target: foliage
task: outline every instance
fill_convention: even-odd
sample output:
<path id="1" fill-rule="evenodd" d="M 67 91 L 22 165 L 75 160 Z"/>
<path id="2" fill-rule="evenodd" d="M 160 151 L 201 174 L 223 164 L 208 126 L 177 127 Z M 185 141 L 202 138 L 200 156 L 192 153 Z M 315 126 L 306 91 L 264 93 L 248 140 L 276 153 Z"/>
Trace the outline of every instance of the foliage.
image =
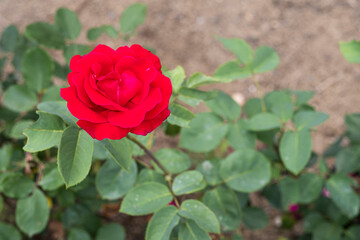
<path id="1" fill-rule="evenodd" d="M 85 54 L 91 50 L 91 46 L 75 43 L 82 27 L 76 13 L 66 8 L 57 10 L 54 24 L 44 22 L 32 23 L 21 34 L 13 24 L 5 29 L 1 37 L 0 45 L 3 56 L 0 61 L 2 103 L 0 107 L 0 212 L 0 239 L 21 239 L 22 235 L 40 237 L 46 234 L 49 221 L 62 221 L 68 239 L 126 239 L 124 227 L 102 215 L 101 209 L 109 205 L 117 205 L 121 213 L 135 216 L 153 214 L 145 230 L 145 240 L 170 239 L 241 239 L 241 226 L 252 230 L 266 227 L 270 223 L 266 211 L 253 205 L 248 194 L 256 193 L 267 200 L 282 213 L 282 227 L 291 228 L 295 221 L 303 220 L 303 235 L 300 239 L 328 239 L 355 240 L 359 234 L 359 211 L 360 205 L 357 180 L 360 169 L 360 113 L 345 115 L 346 132 L 322 154 L 318 155 L 312 151 L 312 132 L 328 118 L 327 114 L 317 111 L 308 102 L 315 95 L 313 91 L 276 90 L 247 100 L 244 106 L 240 106 L 227 94 L 218 90 L 202 91 L 199 86 L 215 83 L 226 83 L 248 77 L 255 78 L 259 74 L 273 70 L 279 65 L 279 57 L 275 50 L 267 46 L 260 46 L 254 50 L 244 40 L 235 38 L 218 38 L 225 48 L 234 53 L 236 59 L 222 64 L 211 77 L 198 72 L 188 77 L 181 66 L 163 72 L 172 80 L 173 94 L 170 105 L 171 115 L 161 127 L 168 136 L 179 136 L 179 145 L 175 148 L 160 148 L 153 155 L 150 151 L 155 138 L 152 132 L 146 136 L 131 135 L 121 140 L 95 140 L 77 126 L 65 103 L 59 96 L 60 87 L 52 83 L 53 77 L 66 78 L 70 57 L 76 54 Z M 120 19 L 120 29 L 107 25 L 88 29 L 87 38 L 93 42 L 103 33 L 115 38 L 121 33 L 124 39 L 128 39 L 145 19 L 146 5 L 134 4 L 127 8 Z M 349 62 L 359 62 L 359 42 L 340 43 L 342 53 Z M 53 59 L 50 53 L 55 49 L 64 55 L 63 64 Z M 191 108 L 205 102 L 208 112 L 193 113 Z M 11 62 L 13 71 L 2 72 L 3 66 Z M 335 167 L 328 164 L 328 159 L 336 157 Z"/>

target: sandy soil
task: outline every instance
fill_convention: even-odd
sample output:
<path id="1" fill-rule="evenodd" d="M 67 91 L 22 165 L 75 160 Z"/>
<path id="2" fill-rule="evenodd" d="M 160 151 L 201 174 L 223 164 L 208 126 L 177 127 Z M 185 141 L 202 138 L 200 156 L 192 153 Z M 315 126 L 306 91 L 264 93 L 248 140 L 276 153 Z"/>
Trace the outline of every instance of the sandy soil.
<path id="1" fill-rule="evenodd" d="M 215 36 L 243 38 L 253 46 L 268 45 L 276 49 L 280 56 L 281 62 L 276 72 L 261 75 L 260 80 L 264 92 L 283 88 L 317 90 L 317 94 L 311 102 L 319 110 L 330 114 L 330 119 L 314 133 L 313 145 L 316 151 L 321 152 L 344 129 L 343 114 L 360 111 L 360 65 L 351 65 L 343 59 L 338 46 L 339 41 L 347 41 L 353 39 L 360 39 L 360 1 L 356 0 L 191 0 L 153 0 L 139 1 L 148 4 L 148 15 L 145 23 L 138 29 L 138 33 L 129 43 L 103 36 L 96 42 L 107 44 L 115 48 L 119 45 L 137 43 L 153 47 L 165 66 L 171 68 L 181 64 L 189 75 L 197 71 L 212 74 L 218 65 L 235 58 L 215 40 Z M 65 6 L 77 12 L 85 30 L 103 24 L 118 25 L 119 16 L 125 7 L 138 0 L 120 0 L 116 1 L 106 0 L 64 0 L 60 1 L 52 0 L 0 0 L 0 32 L 9 24 L 15 24 L 22 29 L 28 24 L 35 21 L 52 21 L 57 7 Z M 247 98 L 259 95 L 254 90 L 253 79 L 245 79 L 231 84 L 214 86 L 231 94 L 240 92 Z M 276 229 L 270 227 L 263 231 L 252 233 L 245 239 L 276 239 L 280 236 Z M 86 42 L 84 30 L 78 42 Z"/>

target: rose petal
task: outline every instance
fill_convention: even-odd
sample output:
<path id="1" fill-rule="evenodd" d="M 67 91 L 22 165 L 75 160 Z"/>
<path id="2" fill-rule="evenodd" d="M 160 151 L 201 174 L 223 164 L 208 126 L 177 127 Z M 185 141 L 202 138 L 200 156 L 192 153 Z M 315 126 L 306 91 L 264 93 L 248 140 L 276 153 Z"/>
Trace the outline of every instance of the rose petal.
<path id="1" fill-rule="evenodd" d="M 100 64 L 101 66 L 101 71 L 100 75 L 104 75 L 108 73 L 109 72 L 113 71 L 114 65 L 114 63 L 112 59 L 108 56 L 107 55 L 95 52 L 90 52 L 89 54 L 85 55 L 78 61 L 74 70 L 72 71 L 76 72 L 80 72 L 85 76 L 91 74 L 92 70 L 92 66 L 96 63 Z"/>
<path id="2" fill-rule="evenodd" d="M 71 79 L 75 87 L 79 98 L 83 103 L 89 107 L 94 107 L 94 105 L 90 100 L 84 88 L 84 76 L 80 73 L 74 73 L 71 75 Z M 68 78 L 68 82 L 70 82 L 69 80 Z"/>
<path id="3" fill-rule="evenodd" d="M 111 58 L 113 62 L 115 62 L 120 58 L 119 53 L 110 47 L 106 45 L 100 44 L 99 44 L 90 52 L 93 53 L 98 53 L 103 54 Z"/>
<path id="4" fill-rule="evenodd" d="M 70 69 L 73 71 L 75 71 L 78 61 L 82 58 L 81 57 L 80 55 L 76 55 L 72 57 L 70 61 Z"/>
<path id="5" fill-rule="evenodd" d="M 157 104 L 161 101 L 162 97 L 161 92 L 159 88 L 152 88 L 149 93 L 149 95 L 146 99 L 145 101 L 138 105 L 134 108 L 124 112 L 109 112 L 108 115 L 108 121 L 112 124 L 116 125 L 123 128 L 129 128 L 138 126 L 144 119 L 146 112 L 152 109 Z"/>
<path id="6" fill-rule="evenodd" d="M 161 90 L 162 97 L 162 101 L 158 104 L 152 110 L 147 113 L 145 119 L 151 119 L 155 117 L 166 108 L 168 107 L 169 101 L 172 93 L 172 89 L 171 80 L 167 77 L 162 74 L 158 74 L 157 78 L 152 82 L 150 87 L 159 87 Z"/>
<path id="7" fill-rule="evenodd" d="M 136 56 L 134 52 L 127 46 L 121 46 L 123 47 L 119 47 L 116 51 L 119 57 L 118 59 L 122 58 L 127 56 L 134 57 Z"/>
<path id="8" fill-rule="evenodd" d="M 78 96 L 75 88 L 73 87 L 69 87 L 67 88 L 63 88 L 60 90 L 60 94 L 63 99 L 67 101 L 68 101 L 67 106 L 70 112 L 77 118 L 81 120 L 85 120 L 90 121 L 95 123 L 99 123 L 106 122 L 106 119 L 102 116 L 90 109 L 82 102 L 78 99 Z"/>
<path id="9" fill-rule="evenodd" d="M 170 112 L 168 108 L 166 108 L 159 114 L 154 118 L 150 120 L 145 120 L 138 126 L 129 131 L 135 134 L 142 135 L 146 135 L 151 132 L 163 123 L 163 122 L 170 114 Z"/>
<path id="10" fill-rule="evenodd" d="M 150 60 L 153 64 L 156 69 L 160 72 L 161 72 L 161 63 L 159 59 L 156 55 L 152 54 L 151 51 L 148 50 L 143 48 L 143 47 L 137 44 L 135 44 L 130 47 L 132 51 L 134 51 L 138 58 L 141 58 L 150 59 Z"/>
<path id="11" fill-rule="evenodd" d="M 82 120 L 80 120 L 76 123 L 78 124 L 80 128 L 84 129 L 90 136 L 98 140 L 102 140 L 105 138 L 116 140 L 120 139 L 124 137 L 128 134 L 129 130 L 130 129 L 126 129 L 115 126 L 108 123 L 94 123 Z"/>

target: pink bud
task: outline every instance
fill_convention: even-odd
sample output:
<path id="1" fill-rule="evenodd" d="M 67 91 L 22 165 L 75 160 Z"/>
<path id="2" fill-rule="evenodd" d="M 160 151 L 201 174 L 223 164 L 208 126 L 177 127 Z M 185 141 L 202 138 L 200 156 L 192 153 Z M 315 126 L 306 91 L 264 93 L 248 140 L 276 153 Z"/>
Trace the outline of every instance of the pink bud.
<path id="1" fill-rule="evenodd" d="M 292 204 L 294 205 L 290 205 L 288 209 L 288 211 L 294 213 L 299 211 L 299 205 L 297 204 Z"/>
<path id="2" fill-rule="evenodd" d="M 323 188 L 322 193 L 325 197 L 330 198 L 330 192 L 325 188 Z"/>

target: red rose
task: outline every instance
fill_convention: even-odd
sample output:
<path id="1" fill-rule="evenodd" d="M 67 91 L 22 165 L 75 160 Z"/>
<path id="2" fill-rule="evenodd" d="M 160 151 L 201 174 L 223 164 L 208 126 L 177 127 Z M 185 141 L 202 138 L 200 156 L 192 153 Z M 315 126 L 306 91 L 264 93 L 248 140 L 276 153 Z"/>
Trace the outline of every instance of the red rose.
<path id="1" fill-rule="evenodd" d="M 66 100 L 69 111 L 80 120 L 76 123 L 94 138 L 101 140 L 105 138 L 114 139 L 120 139 L 126 136 L 129 132 L 140 135 L 145 135 L 153 130 L 157 127 L 169 116 L 170 112 L 168 108 L 169 101 L 172 91 L 172 87 L 170 79 L 163 75 L 161 71 L 161 64 L 159 58 L 139 45 L 136 45 L 119 47 L 116 51 L 105 45 L 99 45 L 88 54 L 83 56 L 77 55 L 72 58 L 70 64 L 71 71 L 68 75 L 68 80 L 70 87 L 61 89 L 61 96 Z"/>

